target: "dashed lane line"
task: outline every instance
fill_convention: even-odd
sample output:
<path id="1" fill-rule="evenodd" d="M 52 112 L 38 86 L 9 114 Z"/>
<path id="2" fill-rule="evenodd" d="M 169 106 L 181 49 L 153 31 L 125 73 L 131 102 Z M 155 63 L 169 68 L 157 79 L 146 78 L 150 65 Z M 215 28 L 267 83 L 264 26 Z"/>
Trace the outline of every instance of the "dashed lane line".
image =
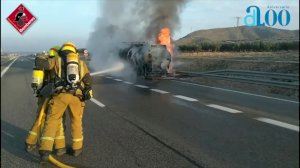
<path id="1" fill-rule="evenodd" d="M 290 124 L 275 120 L 267 118 L 261 117 L 253 119 L 263 122 L 281 127 L 295 131 L 299 132 L 299 126 L 292 125 Z M 223 106 L 215 104 L 208 104 L 206 106 L 224 111 L 231 113 L 243 113 L 243 112 L 238 110 Z M 254 95 L 255 96 L 264 97 L 272 99 L 278 99 L 276 98 L 252 94 L 248 93 L 225 89 L 212 87 L 203 85 L 198 85 L 201 86 L 206 87 L 223 90 L 228 91 L 236 92 L 244 94 Z M 173 95 L 174 97 L 182 99 L 188 101 L 194 102 L 198 101 L 197 99 L 181 95 Z M 105 107 L 105 105 L 97 100 L 93 98 L 90 100 L 101 107 Z M 152 91 L 163 94 L 169 93 L 169 92 L 157 89 L 149 89 Z M 133 83 L 126 81 L 124 81 L 119 79 L 115 79 L 113 80 L 119 81 L 123 81 L 123 83 L 129 84 L 133 84 Z M 136 87 L 145 88 L 149 88 L 148 86 L 140 85 L 135 85 Z M 279 100 L 288 101 L 288 100 L 283 99 L 279 99 Z M 187 84 L 197 85 L 199 84 L 196 84 L 189 83 Z M 114 79 L 111 77 L 105 77 L 107 78 Z M 184 83 L 188 83 L 186 82 L 181 82 Z"/>
<path id="2" fill-rule="evenodd" d="M 135 85 L 136 87 L 145 88 L 150 88 L 148 86 L 142 85 Z"/>
<path id="3" fill-rule="evenodd" d="M 216 109 L 217 109 L 231 113 L 241 113 L 243 112 L 235 109 L 234 109 L 222 106 L 214 104 L 207 104 L 209 105 L 205 105 Z"/>
<path id="4" fill-rule="evenodd" d="M 0 131 L 8 136 L 13 138 L 14 136 L 13 135 L 2 130 Z"/>
<path id="5" fill-rule="evenodd" d="M 1 79 L 4 75 L 12 65 L 18 58 L 17 56 L 7 67 L 6 66 L 4 70 L 3 68 L 3 71 L 1 73 Z"/>
<path id="6" fill-rule="evenodd" d="M 259 118 L 255 118 L 256 120 L 270 124 L 274 125 L 288 129 L 299 132 L 299 126 L 294 125 L 279 121 L 268 118 L 260 117 Z"/>
<path id="7" fill-rule="evenodd" d="M 114 80 L 120 82 L 124 80 L 118 79 L 114 79 Z"/>
<path id="8" fill-rule="evenodd" d="M 190 101 L 193 102 L 199 101 L 196 99 L 192 98 L 181 95 L 175 95 L 173 96 L 184 100 Z"/>
<path id="9" fill-rule="evenodd" d="M 157 89 L 150 89 L 150 90 L 158 93 L 165 94 L 169 93 L 169 92 Z"/>
<path id="10" fill-rule="evenodd" d="M 105 105 L 99 101 L 93 98 L 90 99 L 90 100 L 97 105 L 103 108 L 104 106 L 105 108 Z"/>
<path id="11" fill-rule="evenodd" d="M 134 84 L 132 82 L 124 81 L 124 83 L 132 85 L 130 84 Z"/>

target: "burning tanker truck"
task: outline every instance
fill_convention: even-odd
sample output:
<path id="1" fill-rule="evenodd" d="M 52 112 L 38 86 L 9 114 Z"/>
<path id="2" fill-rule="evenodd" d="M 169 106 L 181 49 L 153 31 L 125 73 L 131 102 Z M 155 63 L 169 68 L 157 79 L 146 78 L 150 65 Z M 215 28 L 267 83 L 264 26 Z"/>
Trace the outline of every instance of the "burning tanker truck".
<path id="1" fill-rule="evenodd" d="M 159 77 L 167 75 L 171 60 L 171 55 L 168 51 L 165 45 L 156 44 L 152 44 L 146 42 L 142 42 L 138 43 L 124 43 L 125 47 L 119 50 L 119 56 L 123 59 L 129 62 L 132 67 L 133 67 L 137 74 L 137 76 L 143 76 L 146 78 Z"/>
<path id="2" fill-rule="evenodd" d="M 87 49 L 85 48 L 81 48 L 77 50 L 78 54 L 79 54 L 80 58 L 87 62 L 91 61 L 91 55 Z"/>
<path id="3" fill-rule="evenodd" d="M 172 63 L 173 47 L 171 43 L 170 32 L 168 28 L 162 28 L 156 39 L 156 44 L 152 44 L 148 42 L 126 43 L 122 43 L 126 46 L 119 50 L 119 56 L 123 59 L 127 61 L 132 65 L 138 76 L 143 76 L 146 78 L 160 77 L 165 76 L 172 73 Z"/>

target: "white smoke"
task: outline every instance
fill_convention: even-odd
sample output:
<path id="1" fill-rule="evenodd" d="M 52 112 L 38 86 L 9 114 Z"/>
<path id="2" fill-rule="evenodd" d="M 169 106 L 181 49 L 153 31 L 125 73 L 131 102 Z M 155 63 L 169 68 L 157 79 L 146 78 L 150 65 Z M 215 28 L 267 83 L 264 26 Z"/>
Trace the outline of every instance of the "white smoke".
<path id="1" fill-rule="evenodd" d="M 154 42 L 154 40 L 161 28 L 165 27 L 169 27 L 173 34 L 179 27 L 179 13 L 186 0 L 105 0 L 102 6 L 102 12 L 96 21 L 95 30 L 90 35 L 87 48 L 92 54 L 92 60 L 91 65 L 94 70 L 101 70 L 109 68 L 117 62 L 122 62 L 119 58 L 118 54 L 119 50 L 122 46 L 122 42 L 141 42 L 145 41 L 150 42 Z M 133 72 L 126 71 L 126 75 L 132 75 Z"/>
<path id="2" fill-rule="evenodd" d="M 120 62 L 116 64 L 110 68 L 99 71 L 97 71 L 89 74 L 92 76 L 99 75 L 101 75 L 109 73 L 116 72 L 120 71 L 124 69 L 124 64 Z"/>

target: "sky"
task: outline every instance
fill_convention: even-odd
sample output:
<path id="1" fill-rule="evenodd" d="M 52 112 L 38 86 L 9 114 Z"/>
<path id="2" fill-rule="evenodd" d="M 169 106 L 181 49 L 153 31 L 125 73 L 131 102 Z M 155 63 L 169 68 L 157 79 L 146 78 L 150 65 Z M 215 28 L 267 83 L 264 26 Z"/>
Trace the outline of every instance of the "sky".
<path id="1" fill-rule="evenodd" d="M 52 46 L 63 43 L 67 41 L 73 41 L 79 47 L 85 47 L 90 34 L 94 30 L 96 18 L 101 15 L 101 7 L 103 4 L 103 0 L 47 0 L 1 0 L 1 50 L 9 52 L 16 51 L 41 51 L 46 50 Z M 256 5 L 260 7 L 263 13 L 266 12 L 268 5 L 284 6 L 289 6 L 289 11 L 291 14 L 291 22 L 287 27 L 277 26 L 273 27 L 284 29 L 295 30 L 299 29 L 299 0 L 189 0 L 182 9 L 180 16 L 181 23 L 180 28 L 173 33 L 173 39 L 178 39 L 194 31 L 204 29 L 231 27 L 236 25 L 236 17 L 246 17 L 246 8 L 251 5 Z M 22 35 L 18 33 L 6 19 L 13 10 L 21 3 L 38 19 Z M 240 21 L 241 25 L 244 23 Z"/>

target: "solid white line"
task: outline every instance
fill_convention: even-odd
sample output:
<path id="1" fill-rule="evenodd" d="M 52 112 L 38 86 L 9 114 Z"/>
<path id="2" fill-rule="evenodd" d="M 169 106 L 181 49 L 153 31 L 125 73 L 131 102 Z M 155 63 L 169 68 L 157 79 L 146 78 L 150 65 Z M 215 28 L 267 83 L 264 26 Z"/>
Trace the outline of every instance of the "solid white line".
<path id="1" fill-rule="evenodd" d="M 13 138 L 14 136 L 13 135 L 2 130 L 1 131 L 1 132 Z"/>
<path id="2" fill-rule="evenodd" d="M 89 99 L 97 105 L 103 108 L 104 106 L 105 108 L 105 105 L 99 101 L 93 98 Z"/>
<path id="3" fill-rule="evenodd" d="M 124 83 L 129 84 L 133 84 L 133 83 L 125 81 L 124 82 Z"/>
<path id="4" fill-rule="evenodd" d="M 203 85 L 192 83 L 180 81 L 172 80 L 178 82 L 192 85 L 197 86 L 209 88 L 219 90 L 231 92 L 242 94 L 254 96 L 259 97 L 271 99 L 276 100 L 288 102 L 293 103 L 299 104 L 299 102 L 297 101 L 290 100 L 278 98 L 272 97 L 261 95 L 255 94 L 244 92 L 233 90 L 221 88 L 209 86 Z"/>
<path id="5" fill-rule="evenodd" d="M 1 79 L 3 76 L 8 70 L 12 65 L 18 58 L 17 56 L 7 67 L 6 66 L 4 70 L 3 68 L 3 71 L 1 73 Z"/>
<path id="6" fill-rule="evenodd" d="M 207 106 L 217 109 L 231 113 L 243 113 L 241 111 L 226 107 L 214 104 L 208 104 Z"/>
<path id="7" fill-rule="evenodd" d="M 264 122 L 270 124 L 278 126 L 289 129 L 295 131 L 299 132 L 299 126 L 293 125 L 283 122 L 267 118 L 259 117 L 260 118 L 255 118 L 256 120 Z"/>
<path id="8" fill-rule="evenodd" d="M 116 81 L 120 81 L 119 82 L 124 80 L 118 79 L 113 79 Z"/>
<path id="9" fill-rule="evenodd" d="M 134 85 L 141 88 L 150 88 L 148 86 L 140 85 Z"/>
<path id="10" fill-rule="evenodd" d="M 175 97 L 189 101 L 190 101 L 194 102 L 199 100 L 192 98 L 181 95 L 174 95 L 174 97 Z"/>
<path id="11" fill-rule="evenodd" d="M 149 89 L 155 92 L 162 93 L 160 94 L 165 94 L 169 93 L 169 92 L 157 89 Z"/>

